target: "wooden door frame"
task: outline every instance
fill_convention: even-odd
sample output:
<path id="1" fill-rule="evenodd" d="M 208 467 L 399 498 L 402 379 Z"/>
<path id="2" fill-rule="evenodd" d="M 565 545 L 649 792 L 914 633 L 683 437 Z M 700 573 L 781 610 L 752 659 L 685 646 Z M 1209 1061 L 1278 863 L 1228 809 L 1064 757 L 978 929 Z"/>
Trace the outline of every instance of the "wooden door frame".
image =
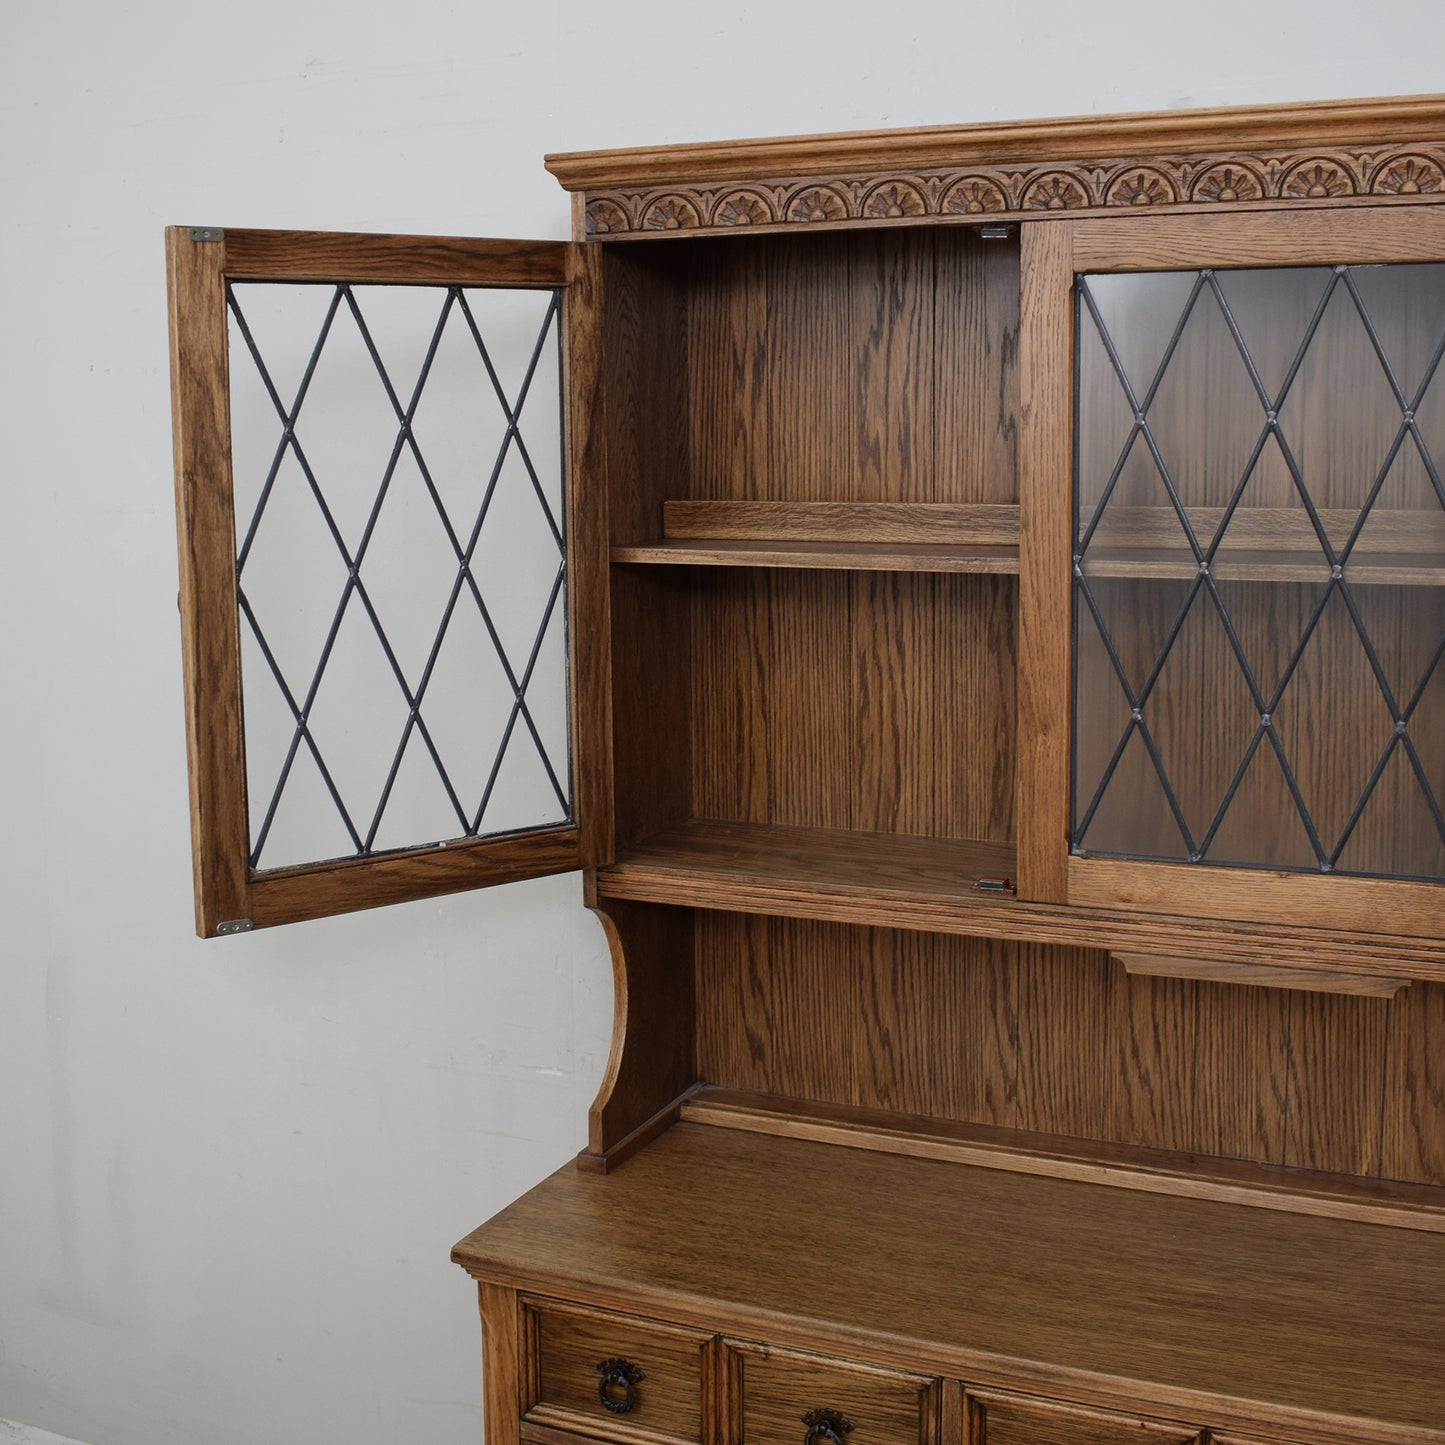
<path id="1" fill-rule="evenodd" d="M 1106 217 L 1022 224 L 1020 363 L 1020 575 L 1018 888 L 1020 898 L 1080 907 L 1323 927 L 1378 933 L 1384 920 L 1392 934 L 1435 939 L 1441 934 L 1445 892 L 1440 884 L 1239 868 L 1070 856 L 1072 758 L 1073 646 L 1074 276 L 1079 273 L 1239 267 L 1401 263 L 1445 260 L 1445 208 L 1376 204 L 1329 211 Z"/>
<path id="2" fill-rule="evenodd" d="M 597 410 L 599 266 L 593 250 L 573 243 L 172 227 L 167 232 L 175 467 L 184 675 L 197 932 L 208 937 L 595 865 L 607 861 L 611 834 L 606 613 L 607 526 Z M 568 649 L 573 823 L 515 834 L 436 845 L 404 852 L 255 872 L 249 859 L 232 466 L 226 287 L 229 280 L 476 286 L 562 291 L 566 472 Z"/>

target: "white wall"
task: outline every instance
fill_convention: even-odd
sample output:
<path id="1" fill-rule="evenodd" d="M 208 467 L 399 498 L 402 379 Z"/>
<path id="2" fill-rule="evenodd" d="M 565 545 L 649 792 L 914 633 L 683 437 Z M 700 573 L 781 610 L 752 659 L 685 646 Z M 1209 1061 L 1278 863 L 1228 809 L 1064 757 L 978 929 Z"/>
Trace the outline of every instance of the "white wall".
<path id="1" fill-rule="evenodd" d="M 253 0 L 253 4 L 0 2 L 0 807 L 0 1413 L 100 1445 L 228 1445 L 232 1442 L 476 1442 L 480 1432 L 477 1330 L 471 1286 L 445 1259 L 452 1241 L 572 1154 L 604 1056 L 611 996 L 601 935 L 570 877 L 204 944 L 192 938 L 172 523 L 161 225 L 171 222 L 565 236 L 569 209 L 540 162 L 547 149 L 1171 106 L 1439 90 L 1445 11 L 1435 0 L 1138 3 L 743 3 L 407 0 Z"/>

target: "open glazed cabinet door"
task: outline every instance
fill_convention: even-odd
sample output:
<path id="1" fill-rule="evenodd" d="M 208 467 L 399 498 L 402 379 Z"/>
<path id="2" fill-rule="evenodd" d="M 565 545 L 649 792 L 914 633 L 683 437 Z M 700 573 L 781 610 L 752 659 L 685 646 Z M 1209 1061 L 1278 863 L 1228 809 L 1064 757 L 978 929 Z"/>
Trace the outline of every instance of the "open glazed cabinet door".
<path id="1" fill-rule="evenodd" d="M 208 937 L 598 864 L 609 829 L 607 786 L 605 520 L 594 457 L 596 262 L 586 248 L 562 243 L 176 228 L 167 231 L 181 593 L 197 926 Z"/>
<path id="2" fill-rule="evenodd" d="M 1445 896 L 1445 218 L 1435 208 L 1065 222 L 1032 254 L 1033 324 L 1060 342 L 1045 416 L 1054 458 L 1072 460 L 1072 509 L 1060 477 L 1032 515 L 1044 589 L 1059 616 L 1072 606 L 1073 639 L 1056 629 L 1049 669 L 1054 815 L 1035 835 L 1056 850 L 1050 872 L 1073 905 L 1437 937 Z"/>

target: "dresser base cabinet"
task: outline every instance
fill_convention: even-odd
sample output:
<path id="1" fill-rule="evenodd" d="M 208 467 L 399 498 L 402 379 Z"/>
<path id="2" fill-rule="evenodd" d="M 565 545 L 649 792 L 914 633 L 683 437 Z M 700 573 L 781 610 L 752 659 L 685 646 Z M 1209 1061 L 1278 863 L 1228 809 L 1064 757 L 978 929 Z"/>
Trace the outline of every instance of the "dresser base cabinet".
<path id="1" fill-rule="evenodd" d="M 1318 1200 L 1319 1213 L 1295 1213 L 1283 1195 L 1247 1202 L 1150 1190 L 1147 1179 L 1099 1182 L 1038 1171 L 1038 1156 L 977 1165 L 682 1121 L 608 1174 L 564 1168 L 458 1245 L 452 1257 L 483 1283 L 483 1298 L 510 1296 L 497 1326 L 486 1314 L 488 1400 L 510 1400 L 510 1431 L 537 1423 L 598 1439 L 701 1440 L 702 1445 L 831 1445 L 830 1429 L 854 1445 L 958 1445 L 1187 1441 L 1203 1431 L 1311 1445 L 1445 1441 L 1440 1344 L 1445 1328 L 1445 1218 L 1397 1206 L 1357 1219 L 1358 1200 Z M 598 1367 L 619 1352 L 644 1372 L 631 1415 L 597 1409 Z M 538 1409 L 539 1393 L 563 1405 Z"/>

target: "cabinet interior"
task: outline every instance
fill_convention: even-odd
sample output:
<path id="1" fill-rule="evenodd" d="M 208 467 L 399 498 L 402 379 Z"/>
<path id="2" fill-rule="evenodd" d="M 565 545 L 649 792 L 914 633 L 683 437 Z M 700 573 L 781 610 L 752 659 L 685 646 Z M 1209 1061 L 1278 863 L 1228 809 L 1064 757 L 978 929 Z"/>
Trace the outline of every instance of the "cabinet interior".
<path id="1" fill-rule="evenodd" d="M 687 870 L 725 869 L 733 881 L 897 887 L 966 908 L 979 875 L 1012 875 L 1018 757 L 1016 550 L 993 542 L 994 572 L 943 571 L 961 532 L 999 517 L 946 507 L 1017 508 L 1019 249 L 1016 236 L 985 240 L 971 227 L 604 246 L 604 343 L 610 495 L 616 859 L 679 877 L 663 913 L 688 900 Z M 1429 1042 L 1445 1024 L 1445 984 L 1416 982 L 1392 998 L 1362 998 L 1130 974 L 1107 950 L 747 914 L 736 902 L 670 927 L 655 969 L 689 968 L 694 1076 L 708 1084 L 786 1099 L 1356 1176 L 1445 1185 L 1445 1107 Z M 1101 613 L 1133 623 L 1124 665 L 1146 671 L 1189 583 L 1177 579 L 1179 544 L 1160 549 L 1158 499 L 1132 461 L 1101 518 L 1090 580 Z M 1280 726 L 1308 728 L 1327 713 L 1341 734 L 1301 781 L 1312 797 L 1371 763 L 1380 741 L 1356 719 L 1379 705 L 1379 687 L 1332 613 L 1300 667 Z M 1232 659 L 1201 608 L 1181 631 L 1166 673 L 1174 685 L 1157 730 L 1187 808 L 1199 813 L 1228 783 L 1203 702 Z M 1168 850 L 1173 826 L 1139 747 L 1125 751 L 1088 834 L 1091 847 Z M 1120 689 L 1080 621 L 1076 796 L 1099 778 L 1119 735 Z M 1296 611 L 1318 590 L 1226 578 L 1262 675 Z M 1441 636 L 1436 589 L 1391 584 L 1357 589 L 1392 659 L 1408 638 Z M 1247 779 L 1221 838 L 1254 859 L 1281 845 L 1278 798 Z M 1386 867 L 1401 852 L 1397 786 L 1387 780 L 1355 828 L 1349 856 L 1361 867 Z M 1229 503 L 1216 480 L 1187 498 L 1201 529 Z M 748 558 L 701 553 L 710 521 Z M 939 550 L 921 559 L 890 535 L 903 530 Z M 1220 367 L 1217 351 L 1180 358 L 1185 371 Z M 1108 443 L 1085 433 L 1083 466 Z M 1176 414 L 1170 445 L 1193 420 L 1172 400 Z M 635 952 L 659 946 L 636 925 Z"/>
<path id="2" fill-rule="evenodd" d="M 983 241 L 971 231 L 919 229 L 896 233 L 703 242 L 681 247 L 608 249 L 604 289 L 611 526 L 613 565 L 614 676 L 645 676 L 641 687 L 614 686 L 617 850 L 668 829 L 711 822 L 975 841 L 994 845 L 1003 874 L 1014 835 L 1016 546 L 968 541 L 971 514 L 1002 534 L 1017 530 L 1016 426 L 1017 240 Z M 632 560 L 663 541 L 668 503 L 707 503 L 689 516 L 693 530 L 716 524 L 757 551 L 789 549 L 789 565 L 654 567 Z M 800 528 L 813 534 L 803 541 L 802 566 L 787 545 Z M 658 776 L 658 739 L 669 753 Z"/>

